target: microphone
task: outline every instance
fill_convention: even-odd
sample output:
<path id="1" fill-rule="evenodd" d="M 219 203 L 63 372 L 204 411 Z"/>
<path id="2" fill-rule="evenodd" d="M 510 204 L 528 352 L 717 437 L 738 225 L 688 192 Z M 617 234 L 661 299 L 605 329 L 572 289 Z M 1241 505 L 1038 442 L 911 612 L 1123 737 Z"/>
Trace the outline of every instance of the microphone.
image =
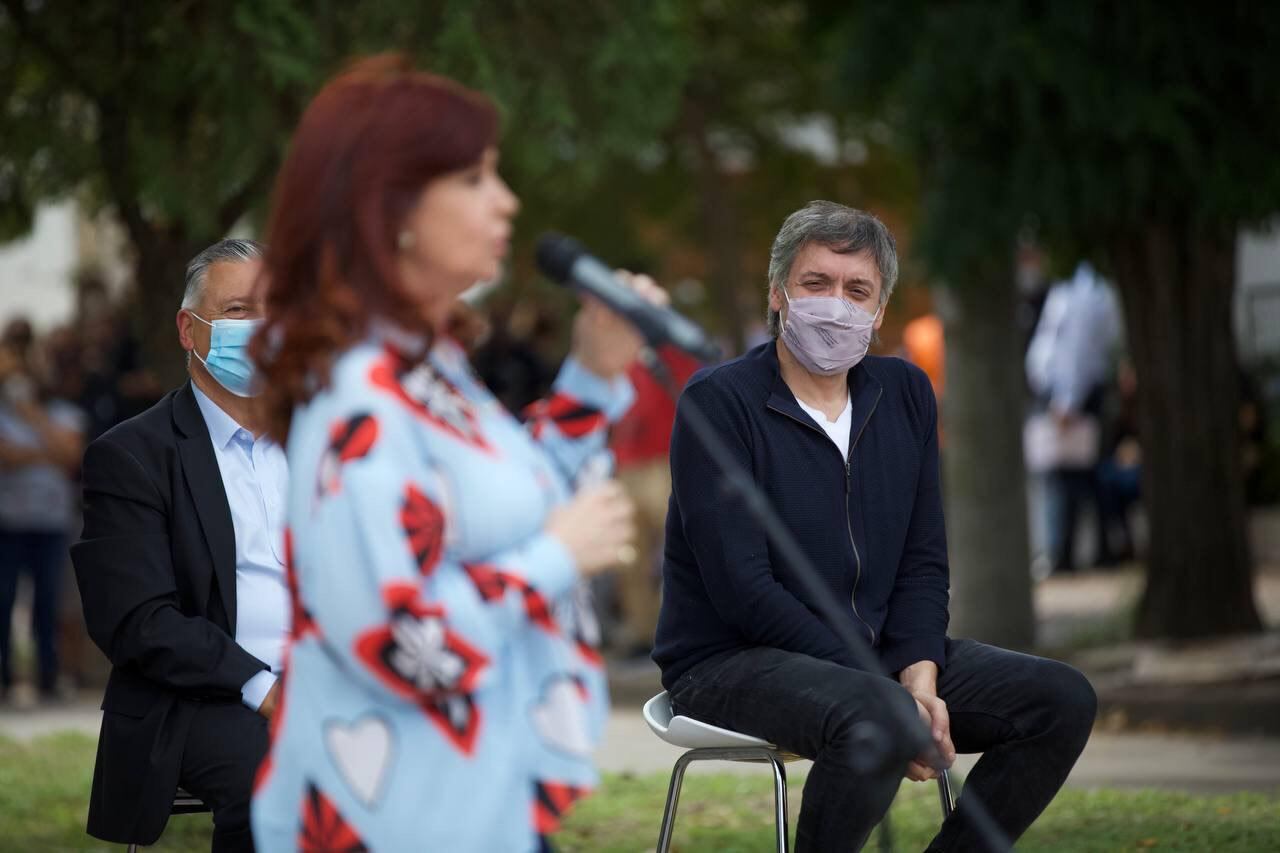
<path id="1" fill-rule="evenodd" d="M 641 334 L 650 346 L 669 344 L 704 361 L 719 360 L 719 348 L 697 324 L 671 309 L 653 305 L 619 280 L 612 269 L 590 254 L 574 238 L 547 232 L 538 239 L 536 247 L 536 261 L 539 268 L 550 279 L 596 298 L 629 321 Z"/>

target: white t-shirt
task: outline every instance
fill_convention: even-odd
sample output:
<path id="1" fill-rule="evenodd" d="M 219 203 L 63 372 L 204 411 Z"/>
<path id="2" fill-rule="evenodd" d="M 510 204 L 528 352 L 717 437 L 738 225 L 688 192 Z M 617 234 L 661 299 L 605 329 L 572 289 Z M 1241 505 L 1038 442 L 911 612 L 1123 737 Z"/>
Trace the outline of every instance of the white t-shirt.
<path id="1" fill-rule="evenodd" d="M 847 459 L 850 439 L 851 423 L 851 398 L 846 400 L 845 406 L 835 421 L 828 421 L 824 413 L 818 409 L 809 406 L 797 399 L 798 403 L 802 409 L 812 417 L 816 423 L 824 429 L 839 450 L 842 459 Z"/>

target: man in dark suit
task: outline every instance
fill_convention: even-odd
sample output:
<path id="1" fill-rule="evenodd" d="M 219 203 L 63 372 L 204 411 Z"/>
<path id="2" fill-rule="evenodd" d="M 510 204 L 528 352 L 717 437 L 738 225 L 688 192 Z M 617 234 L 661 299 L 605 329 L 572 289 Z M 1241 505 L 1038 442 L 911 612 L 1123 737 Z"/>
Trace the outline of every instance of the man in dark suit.
<path id="1" fill-rule="evenodd" d="M 177 319 L 180 343 L 187 352 L 190 380 L 145 412 L 113 428 L 91 444 L 84 458 L 85 530 L 71 550 L 90 636 L 111 661 L 88 820 L 88 833 L 108 841 L 152 844 L 164 830 L 175 789 L 181 786 L 211 806 L 214 822 L 213 851 L 252 851 L 248 815 L 253 776 L 268 746 L 267 723 L 277 702 L 276 676 L 288 627 L 288 598 L 284 574 L 283 533 L 285 470 L 282 449 L 260 438 L 254 411 L 252 369 L 245 348 L 264 304 L 257 282 L 262 248 L 247 240 L 224 240 L 199 254 L 188 267 L 186 292 Z"/>

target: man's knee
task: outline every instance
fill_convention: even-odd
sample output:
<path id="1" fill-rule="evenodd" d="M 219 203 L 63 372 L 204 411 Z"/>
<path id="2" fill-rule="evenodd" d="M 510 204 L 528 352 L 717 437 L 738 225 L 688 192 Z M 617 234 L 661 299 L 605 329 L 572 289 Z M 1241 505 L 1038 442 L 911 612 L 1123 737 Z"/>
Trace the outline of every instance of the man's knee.
<path id="1" fill-rule="evenodd" d="M 921 723 L 915 701 L 902 685 L 889 679 L 879 678 L 867 685 L 868 701 L 841 713 L 835 721 L 830 746 L 833 757 L 849 769 L 863 772 L 889 767 L 903 767 L 922 752 L 928 742 L 928 735 Z"/>
<path id="2" fill-rule="evenodd" d="M 1083 743 L 1091 731 L 1097 712 L 1097 697 L 1093 687 L 1084 675 L 1075 668 L 1057 661 L 1046 661 L 1039 674 L 1037 695 L 1042 708 L 1052 722 L 1052 727 L 1063 735 L 1077 738 Z"/>

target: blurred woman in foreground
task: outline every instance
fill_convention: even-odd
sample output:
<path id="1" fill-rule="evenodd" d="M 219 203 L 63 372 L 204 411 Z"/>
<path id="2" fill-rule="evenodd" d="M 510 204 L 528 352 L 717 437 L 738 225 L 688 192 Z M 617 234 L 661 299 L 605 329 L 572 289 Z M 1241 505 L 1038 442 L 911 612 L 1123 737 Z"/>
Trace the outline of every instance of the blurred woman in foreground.
<path id="1" fill-rule="evenodd" d="M 458 295 L 477 282 L 498 277 L 519 202 L 498 175 L 497 115 L 489 100 L 447 79 L 415 71 L 401 58 L 385 56 L 362 61 L 328 83 L 305 111 L 277 183 L 268 230 L 269 319 L 255 343 L 263 374 L 271 435 L 286 444 L 290 469 L 288 550 L 294 601 L 293 638 L 271 749 L 257 780 L 252 824 L 259 849 L 537 850 L 569 805 L 595 783 L 589 754 L 601 731 L 608 704 L 592 619 L 576 582 L 617 562 L 631 538 L 631 508 L 614 482 L 583 485 L 579 476 L 602 451 L 607 425 L 627 410 L 633 394 L 623 372 L 639 350 L 639 338 L 599 304 L 586 304 L 575 320 L 573 349 L 548 400 L 534 406 L 532 421 L 522 426 L 475 379 L 462 349 L 448 337 L 448 317 Z M 650 281 L 635 281 L 646 294 L 657 290 Z"/>

